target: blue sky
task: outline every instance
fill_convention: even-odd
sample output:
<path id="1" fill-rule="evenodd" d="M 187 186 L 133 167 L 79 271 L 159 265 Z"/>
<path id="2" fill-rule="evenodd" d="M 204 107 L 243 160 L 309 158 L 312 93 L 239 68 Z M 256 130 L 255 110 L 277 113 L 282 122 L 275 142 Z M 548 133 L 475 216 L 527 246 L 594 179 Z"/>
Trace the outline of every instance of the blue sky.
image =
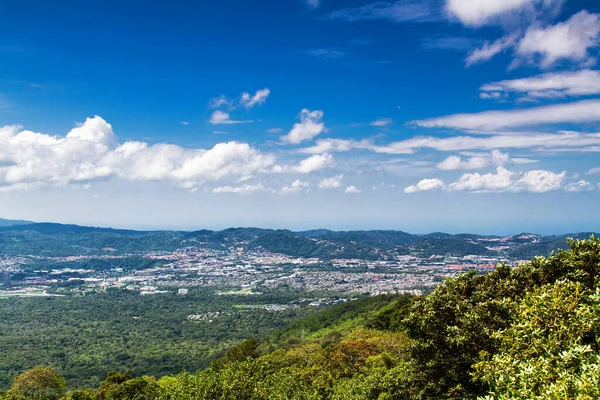
<path id="1" fill-rule="evenodd" d="M 140 2 L 136 1 L 22 1 L 4 5 L 0 18 L 0 211 L 1 217 L 122 227 L 191 229 L 254 226 L 299 229 L 398 229 L 419 233 L 442 230 L 450 232 L 514 233 L 522 231 L 558 233 L 599 229 L 600 187 L 600 74 L 598 61 L 600 41 L 600 4 L 590 0 L 435 0 L 363 1 L 318 0 Z"/>

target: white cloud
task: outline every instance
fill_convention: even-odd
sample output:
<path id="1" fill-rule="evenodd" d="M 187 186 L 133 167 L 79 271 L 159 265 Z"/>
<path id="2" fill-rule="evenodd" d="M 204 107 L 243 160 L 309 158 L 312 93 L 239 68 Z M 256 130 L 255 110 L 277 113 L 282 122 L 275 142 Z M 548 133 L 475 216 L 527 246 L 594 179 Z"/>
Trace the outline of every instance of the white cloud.
<path id="1" fill-rule="evenodd" d="M 461 191 L 481 193 L 497 193 L 508 192 L 517 193 L 521 192 L 534 193 L 544 193 L 558 190 L 562 188 L 566 191 L 573 192 L 587 190 L 593 190 L 593 185 L 586 181 L 581 181 L 564 185 L 566 175 L 566 171 L 559 173 L 543 170 L 536 170 L 520 173 L 510 171 L 500 165 L 494 173 L 483 174 L 475 173 L 468 173 L 461 176 L 458 181 L 447 185 L 442 181 L 438 179 L 423 179 L 416 185 L 407 186 L 404 190 L 407 193 L 412 193 L 437 189 L 444 189 L 450 192 L 457 191 Z"/>
<path id="2" fill-rule="evenodd" d="M 444 188 L 445 186 L 444 182 L 439 179 L 424 179 L 420 181 L 415 185 L 412 185 L 405 188 L 404 191 L 405 193 L 409 194 L 421 191 L 427 191 Z"/>
<path id="3" fill-rule="evenodd" d="M 336 176 L 329 178 L 324 179 L 320 181 L 318 186 L 322 189 L 326 189 L 339 188 L 341 185 L 343 177 L 343 174 L 341 174 Z"/>
<path id="4" fill-rule="evenodd" d="M 273 168 L 275 157 L 270 154 L 264 154 L 247 144 L 235 142 L 219 143 L 209 150 L 188 148 L 162 143 L 150 145 L 144 142 L 130 141 L 120 144 L 110 125 L 99 116 L 89 119 L 62 138 L 24 130 L 17 126 L 0 127 L 0 186 L 3 190 L 28 189 L 44 186 L 63 186 L 71 184 L 83 184 L 94 180 L 115 177 L 132 181 L 169 181 L 181 187 L 192 189 L 207 181 L 219 181 L 225 179 L 237 179 L 267 172 Z"/>
<path id="5" fill-rule="evenodd" d="M 380 118 L 382 119 L 378 119 L 370 123 L 371 126 L 378 127 L 382 127 L 390 125 L 393 122 L 392 119 L 388 118 Z"/>
<path id="6" fill-rule="evenodd" d="M 496 55 L 500 53 L 513 46 L 516 42 L 519 36 L 518 33 L 514 33 L 503 37 L 493 42 L 487 42 L 481 47 L 474 50 L 470 53 L 466 59 L 466 65 L 470 66 L 477 63 L 487 61 L 492 58 Z"/>
<path id="7" fill-rule="evenodd" d="M 185 121 L 182 121 L 179 123 L 186 126 L 189 125 L 189 122 Z"/>
<path id="8" fill-rule="evenodd" d="M 320 4 L 320 0 L 306 0 L 306 4 L 314 8 L 318 8 Z"/>
<path id="9" fill-rule="evenodd" d="M 429 128 L 449 128 L 476 131 L 488 131 L 506 128 L 512 128 L 544 124 L 575 123 L 595 122 L 600 121 L 600 100 L 581 100 L 583 101 L 569 103 L 530 108 L 517 109 L 506 111 L 488 111 L 471 114 L 456 114 L 443 117 L 420 120 L 411 122 L 419 126 Z"/>
<path id="10" fill-rule="evenodd" d="M 272 133 L 280 133 L 284 130 L 281 128 L 271 128 L 267 130 L 269 131 L 267 132 Z"/>
<path id="11" fill-rule="evenodd" d="M 225 124 L 235 124 L 250 123 L 254 121 L 249 120 L 234 120 L 230 119 L 230 114 L 219 110 L 215 110 L 217 111 L 214 111 L 209 122 L 214 125 Z"/>
<path id="12" fill-rule="evenodd" d="M 344 192 L 347 194 L 354 194 L 361 193 L 361 189 L 360 191 L 356 186 L 352 185 L 351 186 L 347 186 Z"/>
<path id="13" fill-rule="evenodd" d="M 581 181 L 570 183 L 566 185 L 565 184 L 564 190 L 567 192 L 573 193 L 585 191 L 590 191 L 594 190 L 594 184 L 593 186 L 590 182 L 583 180 L 579 180 Z"/>
<path id="14" fill-rule="evenodd" d="M 249 194 L 257 192 L 262 192 L 267 190 L 261 183 L 253 185 L 247 184 L 238 187 L 226 186 L 218 187 L 213 189 L 212 193 L 224 193 L 245 194 Z"/>
<path id="15" fill-rule="evenodd" d="M 449 14 L 455 17 L 465 25 L 475 27 L 481 26 L 487 23 L 501 15 L 512 11 L 519 10 L 527 6 L 531 6 L 540 0 L 446 0 L 446 8 Z"/>
<path id="16" fill-rule="evenodd" d="M 542 170 L 535 170 L 522 173 L 516 173 L 499 166 L 496 173 L 481 174 L 477 173 L 465 174 L 456 182 L 449 185 L 447 190 L 454 191 L 493 192 L 524 192 L 541 193 L 560 189 L 566 176 L 566 172 L 558 173 Z"/>
<path id="17" fill-rule="evenodd" d="M 294 167 L 293 171 L 298 173 L 307 174 L 319 170 L 326 168 L 332 165 L 334 161 L 332 156 L 326 153 L 325 154 L 315 155 L 301 161 L 298 166 Z"/>
<path id="18" fill-rule="evenodd" d="M 585 173 L 588 175 L 600 174 L 600 167 L 594 167 L 596 168 L 592 168 Z"/>
<path id="19" fill-rule="evenodd" d="M 308 182 L 300 181 L 302 180 L 298 179 L 295 181 L 290 185 L 285 185 L 280 191 L 281 194 L 295 194 L 300 192 L 308 188 L 310 188 L 310 183 Z"/>
<path id="20" fill-rule="evenodd" d="M 209 102 L 209 107 L 214 108 L 219 108 L 225 105 L 229 107 L 233 107 L 233 100 L 230 99 L 224 95 L 214 98 L 212 98 Z"/>
<path id="21" fill-rule="evenodd" d="M 299 152 L 311 154 L 319 154 L 327 152 L 344 152 L 356 149 L 361 150 L 367 150 L 382 154 L 412 154 L 421 149 L 430 149 L 447 152 L 454 151 L 508 149 L 532 149 L 536 151 L 573 151 L 600 152 L 600 133 L 585 134 L 571 131 L 560 131 L 559 133 L 551 134 L 518 132 L 513 134 L 508 133 L 485 137 L 461 136 L 442 138 L 429 136 L 415 137 L 401 141 L 378 145 L 369 140 L 360 141 L 341 139 L 326 139 L 318 140 L 315 146 L 302 149 Z"/>
<path id="22" fill-rule="evenodd" d="M 300 112 L 299 117 L 301 122 L 295 124 L 290 132 L 286 135 L 281 137 L 282 143 L 298 144 L 305 140 L 310 140 L 325 131 L 325 127 L 323 120 L 323 111 L 319 110 L 311 111 L 307 109 L 304 109 Z"/>
<path id="23" fill-rule="evenodd" d="M 267 99 L 270 93 L 270 89 L 266 88 L 257 91 L 253 96 L 246 92 L 243 93 L 240 101 L 241 105 L 248 109 L 256 105 L 262 105 Z"/>
<path id="24" fill-rule="evenodd" d="M 497 92 L 481 92 L 478 96 L 482 99 L 497 99 L 501 97 L 502 95 L 501 93 Z"/>
<path id="25" fill-rule="evenodd" d="M 500 96 L 500 92 L 507 93 L 517 93 L 531 99 L 540 98 L 551 98 L 600 94 L 600 71 L 586 69 L 578 71 L 566 71 L 546 73 L 527 78 L 500 81 L 486 84 L 481 86 L 481 95 L 487 94 Z"/>
<path id="26" fill-rule="evenodd" d="M 561 186 L 566 176 L 566 172 L 564 171 L 558 174 L 550 171 L 538 170 L 533 170 L 525 173 L 516 183 L 515 188 L 518 190 L 522 190 L 535 193 L 541 193 L 560 189 Z"/>
<path id="27" fill-rule="evenodd" d="M 529 61 L 535 61 L 536 57 L 540 59 L 541 67 L 548 68 L 560 60 L 564 59 L 588 65 L 595 63 L 589 53 L 589 49 L 599 46 L 600 34 L 600 19 L 598 14 L 592 14 L 584 10 L 572 16 L 569 20 L 545 28 L 537 27 L 530 27 L 518 44 L 516 50 L 517 54 Z"/>
<path id="28" fill-rule="evenodd" d="M 470 157 L 467 161 L 458 156 L 449 156 L 443 161 L 436 165 L 439 170 L 465 170 L 480 169 L 488 167 L 492 165 L 497 166 L 507 165 L 510 161 L 510 158 L 508 154 L 503 153 L 498 150 L 493 150 L 489 155 L 478 155 Z"/>

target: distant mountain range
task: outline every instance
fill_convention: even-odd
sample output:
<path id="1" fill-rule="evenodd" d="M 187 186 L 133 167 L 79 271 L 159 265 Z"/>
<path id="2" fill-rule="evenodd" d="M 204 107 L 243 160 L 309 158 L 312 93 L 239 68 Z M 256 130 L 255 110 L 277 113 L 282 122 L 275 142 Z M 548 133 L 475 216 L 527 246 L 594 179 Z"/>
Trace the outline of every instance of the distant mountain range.
<path id="1" fill-rule="evenodd" d="M 30 221 L 20 220 L 14 220 L 4 219 L 0 218 L 0 227 L 10 226 L 19 225 L 33 224 L 34 223 Z"/>
<path id="2" fill-rule="evenodd" d="M 220 231 L 201 230 L 189 232 L 183 231 L 141 231 L 91 227 L 50 223 L 34 223 L 27 221 L 13 221 L 0 219 L 0 255 L 24 255 L 57 256 L 143 253 L 153 251 L 170 251 L 187 247 L 225 249 L 232 246 L 247 249 L 262 249 L 295 257 L 318 257 L 323 259 L 344 258 L 373 259 L 392 259 L 400 255 L 415 254 L 427 257 L 434 255 L 456 255 L 504 256 L 516 259 L 528 259 L 537 255 L 547 254 L 554 249 L 566 247 L 566 239 L 570 237 L 582 239 L 588 237 L 593 233 L 579 233 L 554 236 L 544 236 L 526 233 L 507 237 L 460 234 L 433 233 L 425 235 L 415 235 L 400 231 L 379 230 L 367 231 L 334 231 L 322 229 L 298 232 L 255 228 L 232 228 Z"/>

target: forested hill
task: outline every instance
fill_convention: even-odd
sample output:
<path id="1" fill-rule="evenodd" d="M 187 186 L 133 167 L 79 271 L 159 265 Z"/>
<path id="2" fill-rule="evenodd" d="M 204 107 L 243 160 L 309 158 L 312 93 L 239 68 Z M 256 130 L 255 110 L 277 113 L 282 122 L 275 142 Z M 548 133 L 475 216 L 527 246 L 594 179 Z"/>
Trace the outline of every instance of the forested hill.
<path id="1" fill-rule="evenodd" d="M 415 254 L 427 257 L 434 255 L 451 255 L 460 256 L 471 255 L 504 256 L 519 259 L 527 259 L 539 254 L 546 254 L 553 249 L 566 248 L 566 237 L 587 238 L 591 233 L 581 233 L 556 236 L 543 236 L 532 234 L 525 234 L 503 237 L 463 234 L 453 235 L 442 233 L 434 233 L 426 235 L 415 235 L 400 231 L 341 231 L 319 230 L 299 232 L 253 228 L 233 228 L 220 231 L 201 230 L 192 232 L 176 231 L 146 231 L 124 230 L 49 223 L 30 223 L 26 221 L 16 221 L 0 220 L 0 255 L 21 255 L 58 256 L 124 254 L 138 254 L 156 251 L 171 251 L 188 247 L 224 249 L 234 246 L 248 250 L 259 249 L 296 257 L 318 257 L 322 259 L 343 258 L 374 259 L 396 259 L 398 255 Z"/>
<path id="2" fill-rule="evenodd" d="M 4 219 L 0 218 L 0 227 L 8 226 L 21 225 L 31 224 L 34 222 L 22 220 L 14 220 Z"/>
<path id="3" fill-rule="evenodd" d="M 531 399 L 600 399 L 600 239 L 570 241 L 570 250 L 552 253 L 548 258 L 538 257 L 515 268 L 502 266 L 483 276 L 474 272 L 447 280 L 426 297 L 388 296 L 368 298 L 339 305 L 295 323 L 262 340 L 247 339 L 229 350 L 206 370 L 156 378 L 149 376 L 133 377 L 126 372 L 109 373 L 103 384 L 96 388 L 67 392 L 65 379 L 51 367 L 37 367 L 15 377 L 10 391 L 0 396 L 6 399 L 89 400 L 97 399 L 116 400 L 132 399 L 141 400 L 241 399 L 256 400 L 279 399 L 370 400 L 393 399 L 421 400 L 430 399 L 454 400 Z"/>

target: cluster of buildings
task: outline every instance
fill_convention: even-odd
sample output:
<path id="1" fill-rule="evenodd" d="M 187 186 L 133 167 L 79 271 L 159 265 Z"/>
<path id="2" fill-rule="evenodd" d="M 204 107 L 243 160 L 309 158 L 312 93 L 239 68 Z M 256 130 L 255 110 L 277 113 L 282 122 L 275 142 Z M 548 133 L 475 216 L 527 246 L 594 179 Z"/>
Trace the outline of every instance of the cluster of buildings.
<path id="1" fill-rule="evenodd" d="M 172 252 L 150 252 L 136 256 L 153 262 L 146 263 L 152 267 L 144 269 L 127 268 L 125 260 L 130 260 L 131 256 L 121 255 L 57 257 L 46 259 L 61 267 L 50 270 L 38 270 L 34 267 L 39 260 L 39 256 L 23 257 L 0 257 L 0 266 L 5 287 L 14 284 L 25 287 L 53 288 L 57 293 L 82 294 L 116 288 L 136 291 L 143 295 L 170 293 L 185 296 L 190 288 L 198 287 L 213 288 L 224 294 L 236 294 L 243 295 L 258 294 L 265 290 L 296 290 L 308 292 L 318 292 L 370 295 L 393 293 L 409 293 L 418 295 L 430 290 L 445 279 L 470 270 L 476 270 L 482 273 L 492 271 L 499 262 L 516 264 L 504 259 L 479 256 L 454 257 L 442 255 L 423 257 L 408 255 L 399 255 L 393 260 L 377 260 L 345 259 L 323 260 L 316 258 L 298 258 L 268 252 L 258 249 L 246 250 L 242 246 L 216 249 L 190 247 Z M 97 270 L 75 267 L 88 259 L 102 259 L 107 266 Z M 11 279 L 12 274 L 20 274 L 20 280 Z M 497 246 L 503 246 L 502 239 L 497 239 Z"/>

